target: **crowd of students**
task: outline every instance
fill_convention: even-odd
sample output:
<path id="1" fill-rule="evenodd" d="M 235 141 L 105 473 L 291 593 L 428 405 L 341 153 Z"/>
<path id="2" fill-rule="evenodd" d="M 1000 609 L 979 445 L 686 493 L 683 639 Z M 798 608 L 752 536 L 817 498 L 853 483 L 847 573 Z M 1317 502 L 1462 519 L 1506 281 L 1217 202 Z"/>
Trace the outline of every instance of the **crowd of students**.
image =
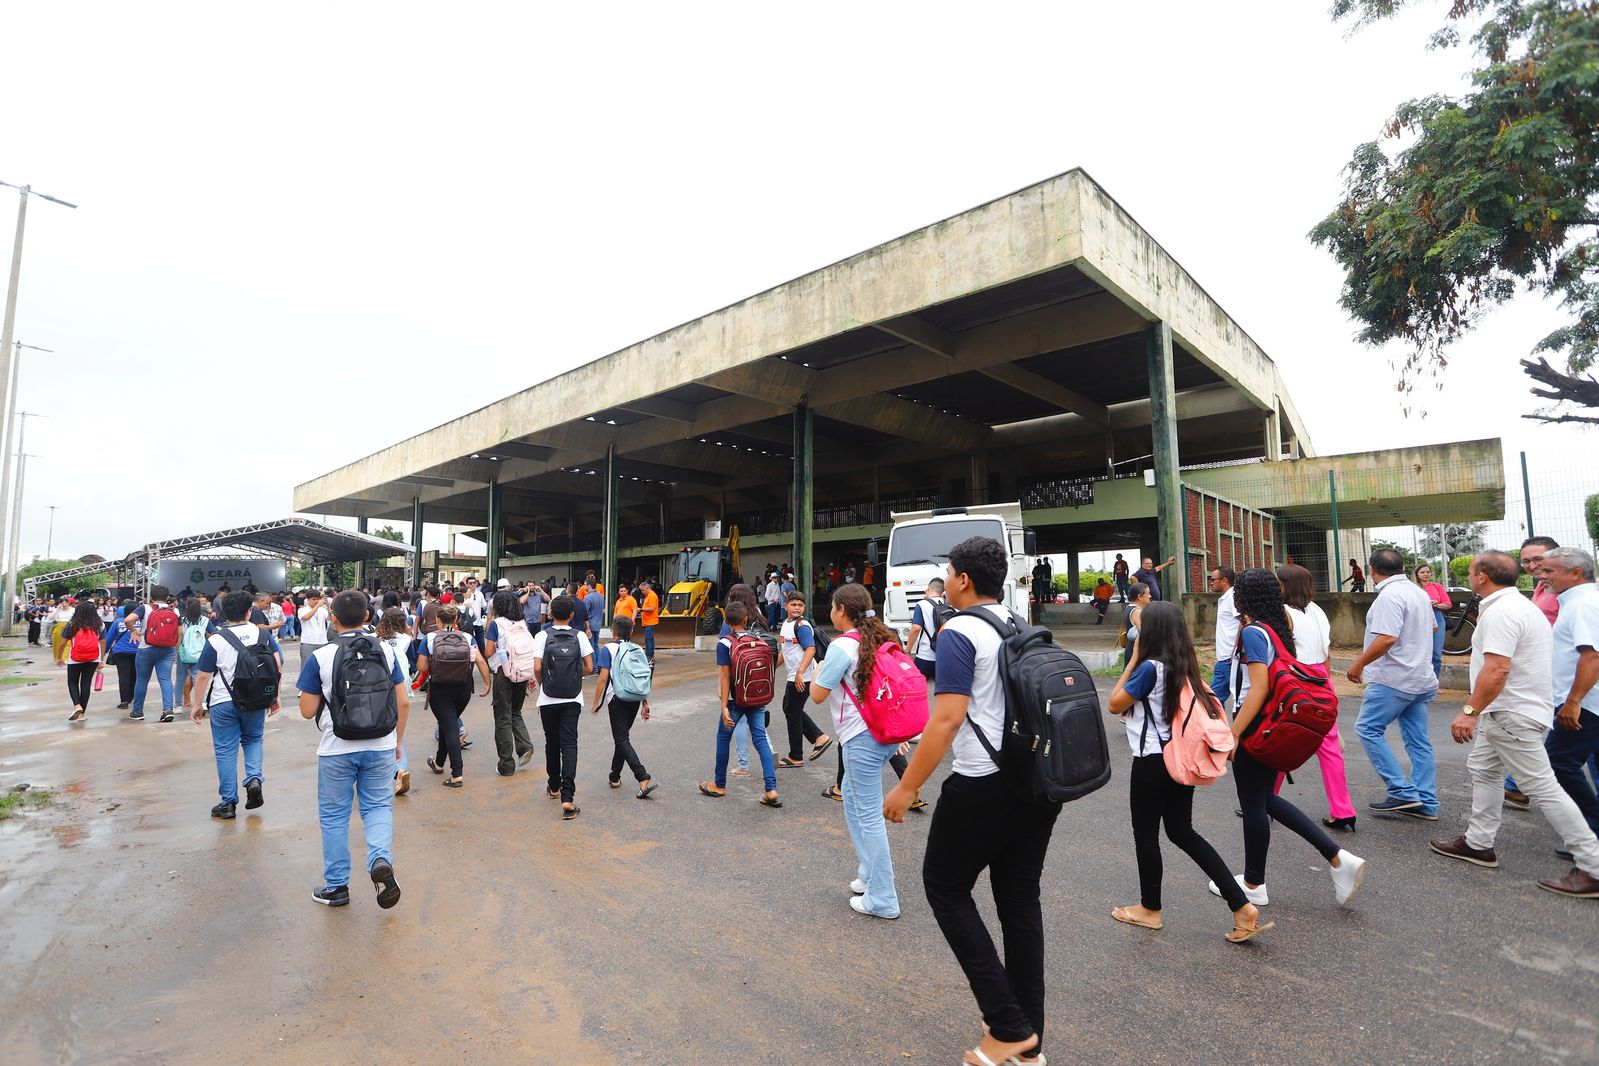
<path id="1" fill-rule="evenodd" d="M 630 771 L 643 801 L 658 789 L 630 737 L 636 721 L 648 718 L 653 656 L 633 640 L 656 593 L 619 587 L 613 600 L 591 576 L 568 591 L 552 583 L 423 589 L 413 597 L 348 591 L 281 601 L 249 592 L 177 600 L 158 585 L 144 604 L 75 604 L 52 636 L 67 667 L 74 721 L 83 719 L 93 681 L 107 662 L 133 665 L 123 701 L 139 719 L 152 672 L 162 689 L 165 722 L 180 693 L 193 721 L 210 720 L 220 783 L 216 818 L 234 818 L 242 784 L 247 810 L 264 804 L 263 724 L 282 704 L 261 679 L 283 669 L 282 634 L 299 625 L 298 710 L 318 724 L 318 803 L 325 870 L 314 900 L 335 907 L 349 903 L 348 819 L 359 808 L 367 842 L 365 866 L 383 908 L 400 900 L 393 859 L 393 799 L 411 788 L 404 744 L 412 693 L 424 692 L 438 741 L 426 766 L 452 789 L 464 785 L 462 714 L 473 694 L 492 698 L 498 773 L 509 775 L 531 763 L 535 748 L 521 710 L 535 692 L 546 757 L 544 788 L 567 821 L 577 817 L 577 744 L 586 683 L 591 715 L 607 706 L 612 734 L 611 789 Z M 697 786 L 704 797 L 727 797 L 729 774 L 749 776 L 748 747 L 758 755 L 764 807 L 781 809 L 777 774 L 838 748 L 839 784 L 826 793 L 840 802 L 856 860 L 848 904 L 861 915 L 892 921 L 903 913 L 886 824 L 927 806 L 919 791 L 950 753 L 954 759 L 934 808 L 921 870 L 925 897 L 978 1002 L 985 1034 L 965 1056 L 975 1066 L 1043 1061 L 1045 930 L 1038 889 L 1059 807 L 1022 797 L 998 755 L 1013 713 L 1002 631 L 1014 621 L 1000 601 L 1010 561 L 999 542 L 975 537 L 951 549 L 945 578 L 933 581 L 915 612 L 907 648 L 877 617 L 867 588 L 845 581 L 830 598 L 831 641 L 791 584 L 775 616 L 764 588 L 733 587 L 717 645 L 718 687 L 713 776 Z M 1225 939 L 1240 944 L 1268 930 L 1266 870 L 1273 821 L 1310 844 L 1326 864 L 1337 904 L 1353 902 L 1368 864 L 1333 838 L 1357 827 L 1335 725 L 1317 747 L 1330 814 L 1319 823 L 1279 795 L 1284 773 L 1252 752 L 1251 739 L 1277 710 L 1282 672 L 1329 691 L 1330 626 L 1303 567 L 1210 572 L 1217 603 L 1216 659 L 1202 668 L 1182 608 L 1154 598 L 1148 581 L 1129 581 L 1125 664 L 1105 707 L 1122 721 L 1132 757 L 1128 794 L 1140 901 L 1111 910 L 1115 921 L 1152 930 L 1163 927 L 1160 830 L 1203 871 L 1233 917 Z M 1476 743 L 1468 762 L 1474 801 L 1466 834 L 1429 844 L 1435 853 L 1492 868 L 1503 805 L 1535 804 L 1561 837 L 1570 873 L 1536 883 L 1563 896 L 1599 896 L 1599 590 L 1588 553 L 1530 539 L 1518 558 L 1490 550 L 1473 559 L 1469 578 L 1480 599 L 1467 704 L 1450 726 L 1455 741 Z M 1437 599 L 1385 548 L 1368 560 L 1377 582 L 1363 649 L 1346 674 L 1365 687 L 1355 730 L 1387 793 L 1368 805 L 1374 812 L 1436 820 L 1440 809 L 1425 712 L 1439 688 L 1434 664 Z M 934 692 L 918 741 L 879 738 L 864 710 L 884 660 L 907 654 Z M 1236 874 L 1192 824 L 1197 788 L 1231 772 L 1242 824 L 1243 871 Z M 1005 947 L 1003 960 L 973 898 L 973 886 L 988 870 Z M 773 702 L 785 716 L 786 751 L 774 753 L 767 729 Z M 1405 771 L 1384 736 L 1396 721 L 1412 765 Z M 1523 569 L 1538 583 L 1532 600 L 1515 591 Z M 1198 750 L 1213 765 L 1186 766 L 1172 756 Z M 901 778 L 885 796 L 884 764 Z M 612 643 L 599 644 L 607 615 Z"/>

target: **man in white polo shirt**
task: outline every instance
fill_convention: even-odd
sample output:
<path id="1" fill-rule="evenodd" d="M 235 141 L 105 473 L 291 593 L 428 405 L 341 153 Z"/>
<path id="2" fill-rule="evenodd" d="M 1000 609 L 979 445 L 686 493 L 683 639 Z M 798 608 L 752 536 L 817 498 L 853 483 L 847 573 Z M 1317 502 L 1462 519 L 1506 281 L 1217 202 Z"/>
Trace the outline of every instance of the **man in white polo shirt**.
<path id="1" fill-rule="evenodd" d="M 1450 727 L 1457 744 L 1476 740 L 1467 762 L 1473 788 L 1472 812 L 1464 836 L 1430 842 L 1431 851 L 1486 867 L 1498 866 L 1494 845 L 1504 802 L 1502 783 L 1507 769 L 1575 856 L 1576 868 L 1564 879 L 1538 882 L 1541 887 L 1567 895 L 1599 895 L 1599 842 L 1578 807 L 1556 780 L 1543 740 L 1554 723 L 1551 680 L 1552 635 L 1543 612 L 1516 589 L 1520 563 L 1504 552 L 1486 551 L 1474 558 L 1469 573 L 1470 586 L 1482 600 L 1472 641 L 1471 694 Z"/>

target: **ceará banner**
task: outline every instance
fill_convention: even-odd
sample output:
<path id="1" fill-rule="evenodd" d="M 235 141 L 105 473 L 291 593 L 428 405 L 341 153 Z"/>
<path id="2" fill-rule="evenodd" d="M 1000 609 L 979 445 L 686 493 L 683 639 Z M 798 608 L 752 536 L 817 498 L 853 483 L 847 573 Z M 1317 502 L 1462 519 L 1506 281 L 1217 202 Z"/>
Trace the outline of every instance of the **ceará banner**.
<path id="1" fill-rule="evenodd" d="M 157 562 L 156 583 L 165 585 L 174 596 L 186 589 L 211 596 L 225 584 L 233 591 L 243 591 L 247 585 L 261 592 L 274 592 L 286 589 L 286 564 L 283 560 L 256 558 L 195 558 L 191 559 L 165 558 Z"/>

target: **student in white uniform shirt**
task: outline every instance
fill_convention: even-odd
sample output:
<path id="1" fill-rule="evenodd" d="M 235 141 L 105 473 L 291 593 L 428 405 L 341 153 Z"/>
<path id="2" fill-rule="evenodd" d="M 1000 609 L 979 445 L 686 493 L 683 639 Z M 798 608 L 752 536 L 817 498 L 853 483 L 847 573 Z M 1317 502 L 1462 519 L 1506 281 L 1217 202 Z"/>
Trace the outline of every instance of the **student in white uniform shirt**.
<path id="1" fill-rule="evenodd" d="M 323 600 L 321 590 L 314 589 L 307 592 L 305 604 L 297 610 L 299 634 L 300 656 L 302 666 L 310 661 L 317 651 L 328 643 L 329 608 Z M 363 619 L 365 611 L 365 599 L 363 595 Z"/>
<path id="2" fill-rule="evenodd" d="M 918 604 L 912 616 L 912 624 L 907 637 L 907 646 L 912 652 L 916 666 L 928 680 L 934 680 L 936 661 L 936 626 L 935 607 L 944 603 L 945 580 L 935 577 L 929 581 L 923 598 Z"/>
<path id="3" fill-rule="evenodd" d="M 234 819 L 239 796 L 238 759 L 241 748 L 244 756 L 244 785 L 247 795 L 246 810 L 263 806 L 264 758 L 264 729 L 266 718 L 276 714 L 281 706 L 276 700 L 269 709 L 252 711 L 236 707 L 231 693 L 239 651 L 217 631 L 209 635 L 197 662 L 196 695 L 190 718 L 197 723 L 209 716 L 218 775 L 220 802 L 211 811 L 213 818 Z M 245 647 L 265 642 L 273 652 L 280 674 L 283 666 L 282 653 L 270 631 L 250 621 L 251 594 L 237 591 L 224 597 L 220 606 L 225 628 Z"/>
<path id="4" fill-rule="evenodd" d="M 1229 674 L 1236 649 L 1239 630 L 1239 617 L 1236 607 L 1233 586 L 1237 575 L 1231 567 L 1220 565 L 1210 571 L 1210 587 L 1212 592 L 1218 595 L 1214 643 L 1215 647 L 1215 660 L 1211 677 L 1211 690 L 1226 707 L 1229 702 Z"/>
<path id="5" fill-rule="evenodd" d="M 922 878 L 931 908 L 952 951 L 968 979 L 987 1029 L 976 1051 L 995 1063 L 1040 1061 L 1045 1018 L 1044 950 L 1045 932 L 1040 901 L 1040 881 L 1059 806 L 1028 804 L 1013 792 L 973 730 L 981 728 L 996 751 L 1001 744 L 1006 705 L 999 662 L 1001 638 L 994 628 L 979 618 L 957 615 L 940 629 L 937 653 L 937 690 L 930 722 L 903 778 L 883 803 L 887 820 L 901 823 L 920 789 L 952 748 L 955 761 L 942 787 L 929 829 Z M 1008 549 L 992 538 L 973 537 L 955 546 L 948 555 L 946 591 L 950 605 L 962 611 L 983 610 L 1008 620 L 1011 612 L 999 603 L 1009 565 Z M 1006 950 L 1002 962 L 972 895 L 975 881 L 988 869 Z"/>

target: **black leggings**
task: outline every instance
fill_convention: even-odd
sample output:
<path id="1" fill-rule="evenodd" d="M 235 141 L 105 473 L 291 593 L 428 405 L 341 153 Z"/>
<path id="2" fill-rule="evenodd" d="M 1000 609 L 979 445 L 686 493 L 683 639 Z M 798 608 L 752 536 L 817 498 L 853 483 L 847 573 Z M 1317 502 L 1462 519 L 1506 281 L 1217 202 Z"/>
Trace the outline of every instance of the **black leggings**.
<path id="1" fill-rule="evenodd" d="M 443 766 L 447 756 L 452 776 L 460 777 L 463 771 L 462 751 L 460 741 L 460 717 L 472 694 L 472 683 L 470 679 L 464 682 L 447 684 L 434 681 L 429 683 L 429 702 L 432 712 L 438 723 L 439 741 L 435 764 Z"/>
<path id="2" fill-rule="evenodd" d="M 1250 885 L 1264 885 L 1267 854 L 1270 842 L 1270 822 L 1275 820 L 1307 841 L 1330 862 L 1340 850 L 1337 844 L 1307 816 L 1290 802 L 1273 793 L 1278 771 L 1262 764 L 1246 753 L 1240 746 L 1234 761 L 1235 786 L 1243 813 L 1245 852 L 1244 877 Z"/>
<path id="3" fill-rule="evenodd" d="M 793 681 L 785 683 L 782 708 L 786 721 L 789 747 L 788 758 L 798 761 L 803 758 L 802 745 L 807 742 L 813 743 L 824 734 L 809 715 L 807 707 L 809 700 L 809 683 L 805 681 L 800 689 L 796 690 Z"/>
<path id="4" fill-rule="evenodd" d="M 67 681 L 71 703 L 74 707 L 86 708 L 92 691 L 93 680 L 99 661 L 92 662 L 69 662 L 67 669 Z"/>
<path id="5" fill-rule="evenodd" d="M 1248 902 L 1224 861 L 1215 850 L 1192 826 L 1192 810 L 1195 787 L 1174 782 L 1169 775 L 1162 755 L 1156 754 L 1134 758 L 1130 777 L 1129 800 L 1139 874 L 1142 907 L 1152 911 L 1162 910 L 1161 888 L 1163 867 L 1158 833 L 1163 821 L 1168 839 L 1182 850 L 1215 882 L 1230 910 L 1237 911 Z"/>
<path id="6" fill-rule="evenodd" d="M 898 778 L 902 779 L 908 764 L 906 757 L 897 752 L 889 758 L 889 764 L 894 770 Z M 837 761 L 838 765 L 837 770 L 836 787 L 841 788 L 844 777 L 844 768 L 842 758 L 842 743 L 834 743 L 838 753 Z"/>
<path id="7" fill-rule="evenodd" d="M 117 670 L 119 694 L 119 703 L 124 705 L 131 704 L 134 696 L 136 677 L 136 654 L 129 652 L 117 652 L 110 655 L 110 662 L 114 664 Z"/>
<path id="8" fill-rule="evenodd" d="M 613 738 L 614 749 L 609 778 L 611 782 L 619 782 L 623 765 L 627 766 L 640 783 L 649 779 L 649 775 L 631 743 L 630 731 L 637 718 L 641 701 L 625 701 L 613 696 L 608 703 L 608 711 Z"/>

